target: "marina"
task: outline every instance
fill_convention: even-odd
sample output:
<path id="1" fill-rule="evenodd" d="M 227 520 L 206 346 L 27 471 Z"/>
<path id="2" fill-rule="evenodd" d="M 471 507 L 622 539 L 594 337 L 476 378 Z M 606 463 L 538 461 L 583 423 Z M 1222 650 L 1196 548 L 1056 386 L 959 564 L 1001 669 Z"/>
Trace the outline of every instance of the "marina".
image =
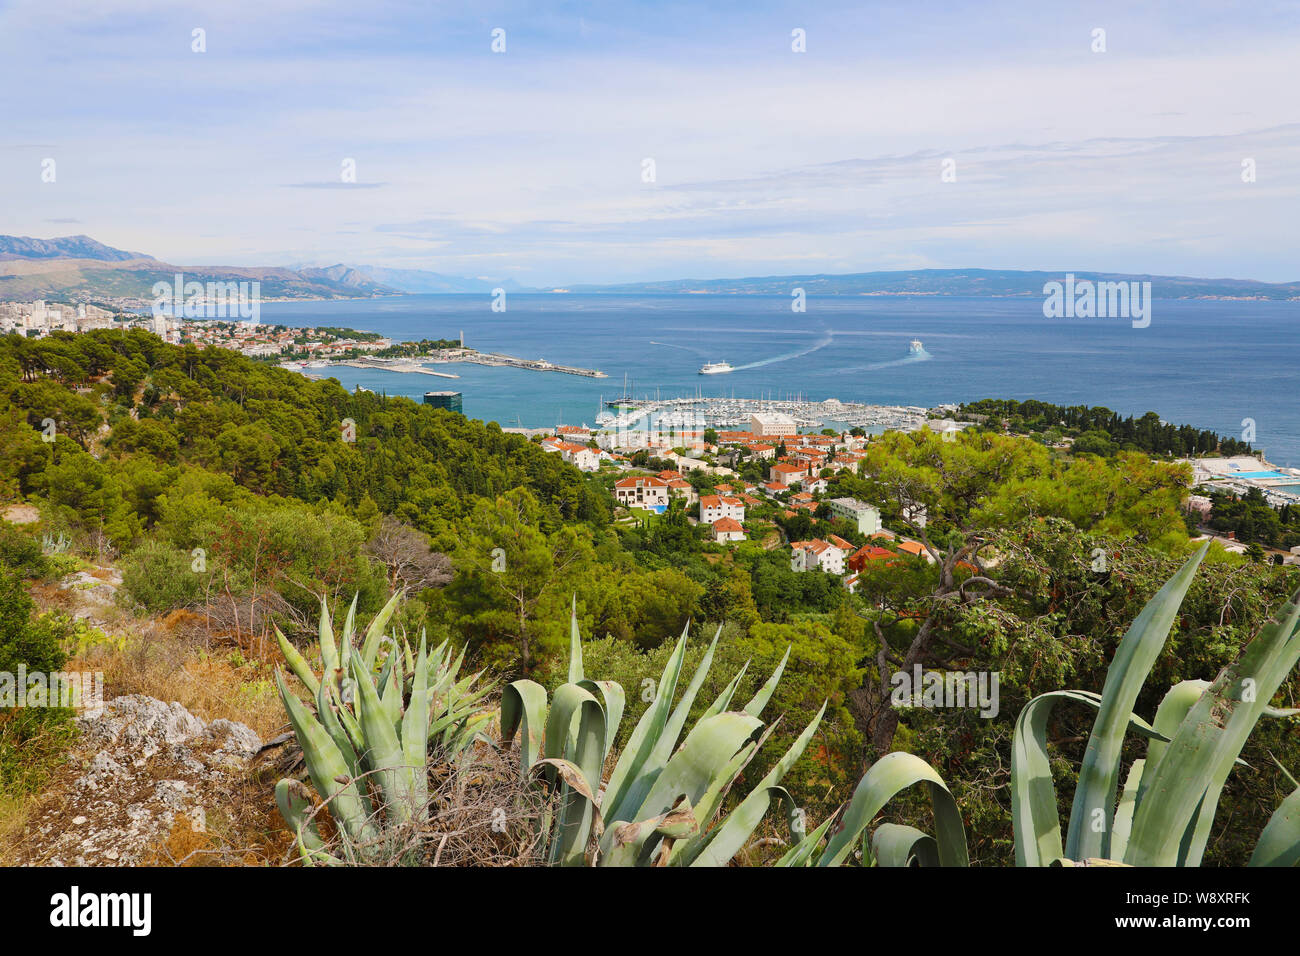
<path id="1" fill-rule="evenodd" d="M 622 399 L 614 409 L 607 408 L 594 419 L 599 427 L 620 430 L 631 429 L 648 420 L 661 427 L 684 426 L 730 428 L 746 426 L 753 414 L 781 414 L 789 416 L 801 428 L 887 428 L 914 430 L 921 427 L 927 419 L 927 409 L 919 406 L 879 405 L 855 402 L 844 402 L 834 398 L 819 401 L 711 397 L 696 397 L 644 400 Z"/>

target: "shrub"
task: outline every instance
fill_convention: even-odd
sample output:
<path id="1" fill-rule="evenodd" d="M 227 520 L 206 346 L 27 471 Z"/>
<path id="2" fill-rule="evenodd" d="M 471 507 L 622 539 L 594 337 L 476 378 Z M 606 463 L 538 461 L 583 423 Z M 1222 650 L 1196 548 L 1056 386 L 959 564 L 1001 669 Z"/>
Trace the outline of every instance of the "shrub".
<path id="1" fill-rule="evenodd" d="M 66 659 L 57 630 L 44 622 L 32 620 L 33 602 L 26 592 L 20 577 L 4 565 L 0 565 L 0 671 L 15 672 L 21 663 L 29 671 L 53 672 L 58 670 Z"/>
<path id="2" fill-rule="evenodd" d="M 124 562 L 122 588 L 126 595 L 150 612 L 161 612 L 189 606 L 197 602 L 202 594 L 203 577 L 191 570 L 192 559 L 188 553 L 150 540 L 132 552 Z"/>
<path id="3" fill-rule="evenodd" d="M 46 577 L 50 571 L 50 566 L 38 542 L 7 521 L 0 521 L 0 562 L 25 577 Z"/>

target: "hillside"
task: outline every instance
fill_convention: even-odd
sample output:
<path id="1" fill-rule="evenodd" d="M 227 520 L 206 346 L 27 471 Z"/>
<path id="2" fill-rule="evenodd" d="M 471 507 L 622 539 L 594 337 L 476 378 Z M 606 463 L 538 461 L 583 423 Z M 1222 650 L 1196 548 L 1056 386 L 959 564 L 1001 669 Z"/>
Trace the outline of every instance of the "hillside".
<path id="1" fill-rule="evenodd" d="M 176 274 L 183 274 L 187 281 L 212 282 L 260 281 L 263 299 L 296 298 L 314 299 L 348 298 L 395 294 L 399 291 L 345 265 L 297 270 L 278 267 L 247 267 L 212 265 L 176 265 L 142 254 L 116 249 L 84 236 L 43 240 L 24 237 L 0 236 L 0 300 L 28 300 L 37 298 L 138 300 L 144 303 L 152 299 L 152 288 L 156 282 L 172 283 Z"/>

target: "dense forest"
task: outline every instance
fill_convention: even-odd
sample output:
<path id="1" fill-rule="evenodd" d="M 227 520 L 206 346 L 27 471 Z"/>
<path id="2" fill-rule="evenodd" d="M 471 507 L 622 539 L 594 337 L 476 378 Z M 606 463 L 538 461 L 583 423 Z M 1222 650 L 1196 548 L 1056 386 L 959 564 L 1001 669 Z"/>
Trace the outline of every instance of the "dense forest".
<path id="1" fill-rule="evenodd" d="M 996 422 L 1005 421 L 1012 432 L 1045 435 L 1052 444 L 1064 437 L 1073 437 L 1075 449 L 1110 456 L 1119 450 L 1136 450 L 1167 457 L 1188 457 L 1218 452 L 1226 456 L 1251 454 L 1249 443 L 1190 426 L 1164 423 L 1156 412 L 1148 412 L 1139 417 L 1123 417 L 1103 406 L 1061 406 L 1035 400 L 985 399 L 960 406 L 962 416 L 986 416 Z"/>

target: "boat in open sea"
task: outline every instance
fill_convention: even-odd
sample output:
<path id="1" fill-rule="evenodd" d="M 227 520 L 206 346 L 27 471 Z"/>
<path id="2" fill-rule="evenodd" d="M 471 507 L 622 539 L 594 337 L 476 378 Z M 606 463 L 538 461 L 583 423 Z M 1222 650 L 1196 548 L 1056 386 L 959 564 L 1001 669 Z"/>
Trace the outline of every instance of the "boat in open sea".
<path id="1" fill-rule="evenodd" d="M 910 343 L 909 348 L 909 353 L 914 354 L 921 354 L 924 350 L 921 340 L 917 339 L 913 339 Z"/>
<path id="2" fill-rule="evenodd" d="M 699 369 L 699 374 L 703 375 L 720 374 L 733 371 L 733 367 L 725 361 L 716 363 L 707 363 Z"/>

